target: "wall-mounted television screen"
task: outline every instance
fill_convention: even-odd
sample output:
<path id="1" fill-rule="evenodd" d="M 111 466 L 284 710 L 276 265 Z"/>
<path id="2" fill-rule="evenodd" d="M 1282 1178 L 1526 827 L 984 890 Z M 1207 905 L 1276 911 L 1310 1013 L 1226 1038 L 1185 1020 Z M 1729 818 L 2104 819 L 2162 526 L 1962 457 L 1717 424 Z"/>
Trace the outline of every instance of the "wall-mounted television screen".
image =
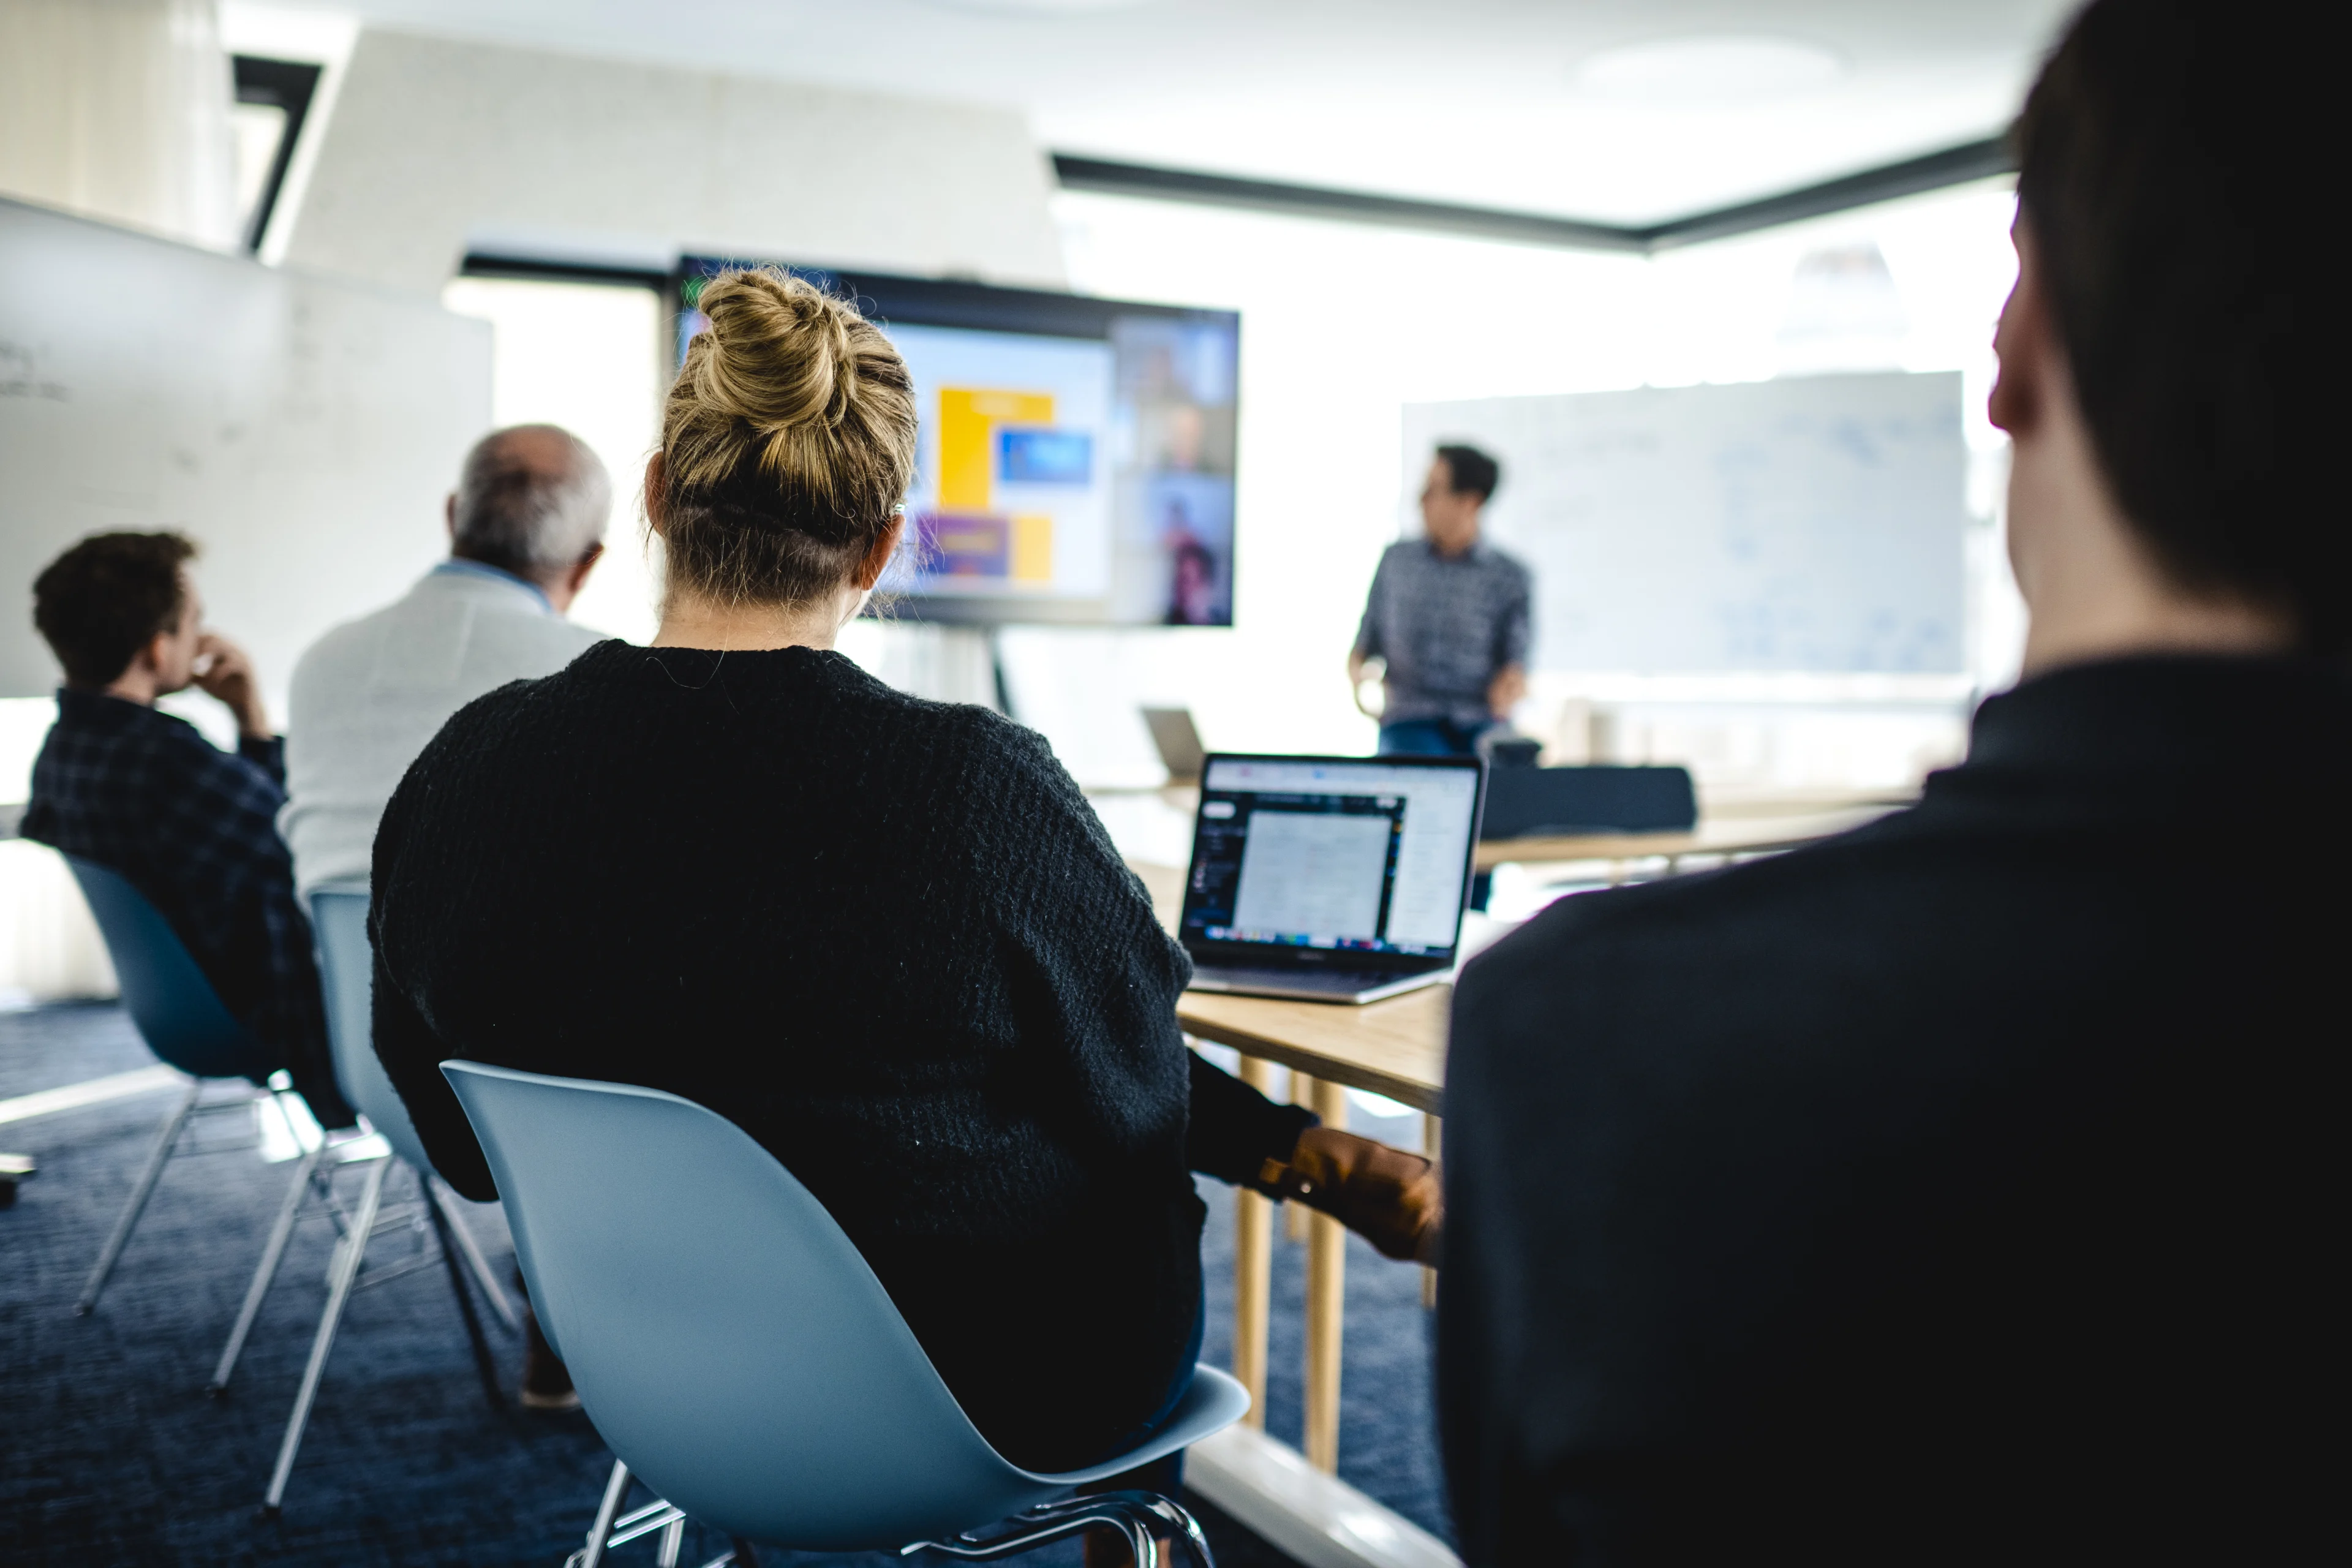
<path id="1" fill-rule="evenodd" d="M 788 266 L 787 269 L 855 303 L 887 334 L 911 368 L 921 426 L 906 542 L 882 584 L 896 616 L 959 622 L 1231 626 L 1234 601 L 1238 314 L 974 284 Z M 690 257 L 680 262 L 678 353 L 707 322 L 696 307 L 703 282 L 741 261 Z"/>

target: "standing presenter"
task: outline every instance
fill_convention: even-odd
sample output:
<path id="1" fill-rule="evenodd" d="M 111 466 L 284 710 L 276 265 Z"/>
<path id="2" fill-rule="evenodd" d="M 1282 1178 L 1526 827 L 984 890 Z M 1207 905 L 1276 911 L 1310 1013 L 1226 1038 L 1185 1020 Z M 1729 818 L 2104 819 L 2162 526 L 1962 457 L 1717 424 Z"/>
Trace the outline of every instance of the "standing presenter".
<path id="1" fill-rule="evenodd" d="M 1504 721 L 1526 690 L 1525 667 L 1530 634 L 1531 576 L 1525 565 L 1481 540 L 1482 511 L 1500 479 L 1496 460 L 1471 446 L 1438 446 L 1420 497 L 1425 536 L 1390 545 L 1379 563 L 1349 663 L 1350 685 L 1360 691 L 1370 659 L 1385 661 L 1378 751 L 1382 754 L 1469 754 L 1483 736 Z"/>

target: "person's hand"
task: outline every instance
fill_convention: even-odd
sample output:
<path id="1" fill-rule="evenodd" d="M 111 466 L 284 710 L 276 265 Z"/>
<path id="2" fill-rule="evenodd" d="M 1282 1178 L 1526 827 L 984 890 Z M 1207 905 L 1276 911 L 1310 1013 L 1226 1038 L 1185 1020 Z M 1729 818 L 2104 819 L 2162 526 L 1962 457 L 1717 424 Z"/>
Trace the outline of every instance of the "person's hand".
<path id="1" fill-rule="evenodd" d="M 199 640 L 194 671 L 194 683 L 208 695 L 228 707 L 236 717 L 240 731 L 246 735 L 268 737 L 272 732 L 251 661 L 239 647 L 215 633 L 205 632 Z"/>
<path id="2" fill-rule="evenodd" d="M 1386 668 L 1385 659 L 1351 654 L 1348 666 L 1351 697 L 1359 710 L 1363 715 L 1377 721 L 1382 718 L 1381 709 L 1368 703 L 1365 698 L 1366 686 L 1384 681 Z"/>
<path id="3" fill-rule="evenodd" d="M 1487 697 L 1490 712 L 1496 720 L 1507 720 L 1515 707 L 1527 694 L 1528 686 L 1524 668 L 1513 664 L 1498 672 L 1490 683 Z"/>
<path id="4" fill-rule="evenodd" d="M 1267 1160 L 1257 1184 L 1271 1195 L 1299 1202 L 1336 1218 L 1371 1242 L 1386 1257 L 1437 1267 L 1443 1235 L 1444 1194 L 1437 1168 L 1430 1159 L 1342 1131 L 1318 1125 L 1303 1131 L 1286 1165 Z"/>

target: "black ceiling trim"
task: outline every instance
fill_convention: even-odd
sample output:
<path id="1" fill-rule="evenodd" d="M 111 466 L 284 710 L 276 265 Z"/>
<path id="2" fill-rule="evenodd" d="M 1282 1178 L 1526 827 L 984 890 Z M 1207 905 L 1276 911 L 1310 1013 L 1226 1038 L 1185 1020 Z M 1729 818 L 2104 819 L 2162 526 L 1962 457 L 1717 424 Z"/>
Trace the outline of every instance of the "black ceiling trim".
<path id="1" fill-rule="evenodd" d="M 1423 229 L 1580 248 L 1638 250 L 1645 247 L 1639 230 L 1528 213 L 1381 195 L 1342 189 L 1249 179 L 1058 153 L 1052 157 L 1058 182 L 1066 188 L 1247 208 L 1391 226 Z"/>
<path id="2" fill-rule="evenodd" d="M 2013 172 L 2016 168 L 2005 138 L 1990 138 L 1774 195 L 1671 220 L 1643 231 L 1648 250 L 1699 243 L 1847 210 Z"/>
<path id="3" fill-rule="evenodd" d="M 1336 188 L 1256 180 L 1059 153 L 1052 154 L 1056 175 L 1063 188 L 1230 206 L 1565 247 L 1638 253 L 1717 239 L 2011 172 L 2014 167 L 2005 140 L 1993 137 L 1756 200 L 1645 226 L 1618 226 L 1524 212 L 1387 196 Z"/>
<path id="4" fill-rule="evenodd" d="M 675 281 L 672 271 L 629 266 L 557 260 L 468 251 L 458 268 L 461 276 L 583 283 L 649 288 L 667 294 Z"/>
<path id="5" fill-rule="evenodd" d="M 323 67 L 314 63 L 239 55 L 232 57 L 236 101 L 242 103 L 270 105 L 285 110 L 285 123 L 273 156 L 269 174 L 250 218 L 244 242 L 247 251 L 258 253 L 279 196 L 307 116 L 315 97 Z"/>

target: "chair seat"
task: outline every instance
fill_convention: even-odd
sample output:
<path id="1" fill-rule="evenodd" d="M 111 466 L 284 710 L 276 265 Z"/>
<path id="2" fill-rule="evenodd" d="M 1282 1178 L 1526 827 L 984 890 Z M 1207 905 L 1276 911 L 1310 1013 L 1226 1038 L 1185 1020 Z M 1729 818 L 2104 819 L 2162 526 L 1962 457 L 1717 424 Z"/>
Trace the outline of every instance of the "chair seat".
<path id="1" fill-rule="evenodd" d="M 1244 1386 L 1223 1371 L 1206 1364 L 1197 1365 L 1194 1379 L 1168 1421 L 1140 1446 L 1118 1457 L 1079 1470 L 1055 1473 L 1022 1472 L 1034 1479 L 1055 1486 L 1075 1486 L 1102 1479 L 1145 1465 L 1187 1447 L 1240 1419 L 1250 1408 L 1250 1397 Z"/>
<path id="2" fill-rule="evenodd" d="M 586 1411 L 620 1461 L 678 1510 L 726 1532 L 807 1551 L 886 1550 L 987 1527 L 1084 1483 L 1118 1475 L 1173 1452 L 1240 1417 L 1248 1394 L 1224 1373 L 1202 1366 L 1168 1422 L 1133 1449 L 1083 1469 L 1039 1474 L 1012 1465 L 973 1427 L 849 1237 L 791 1172 L 740 1128 L 707 1108 L 662 1090 L 450 1060 L 441 1066 L 476 1130 L 507 1208 L 535 1308 L 572 1373 Z M 1087 1368 L 1074 1364 L 1038 1374 L 1084 1377 Z"/>

